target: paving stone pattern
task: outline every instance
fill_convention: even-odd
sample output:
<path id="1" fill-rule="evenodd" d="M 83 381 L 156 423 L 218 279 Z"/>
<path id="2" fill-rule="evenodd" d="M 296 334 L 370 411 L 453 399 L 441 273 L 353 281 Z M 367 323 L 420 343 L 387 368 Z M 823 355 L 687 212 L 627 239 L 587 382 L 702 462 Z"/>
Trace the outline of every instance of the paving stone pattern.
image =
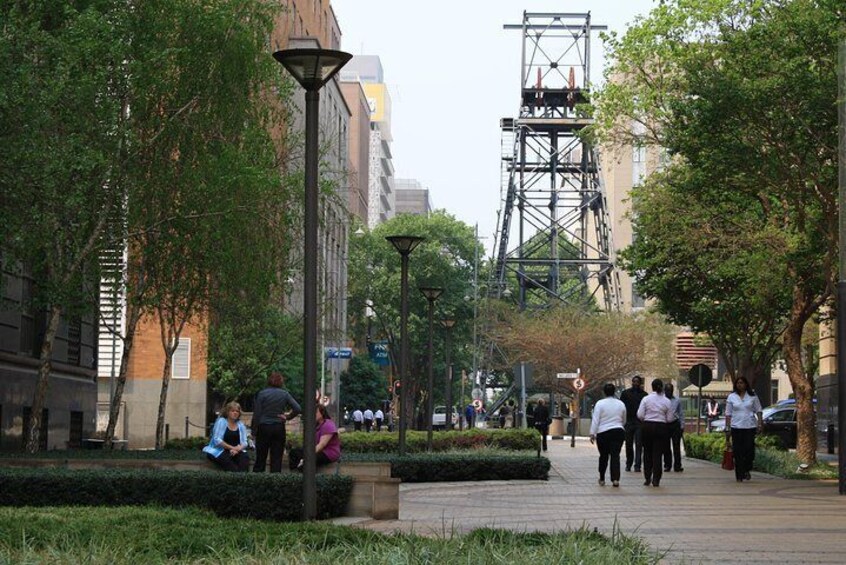
<path id="1" fill-rule="evenodd" d="M 839 496 L 836 481 L 790 481 L 755 472 L 750 482 L 736 483 L 733 472 L 724 471 L 716 464 L 684 458 L 684 473 L 665 473 L 659 488 L 643 486 L 642 475 L 624 471 L 620 488 L 611 487 L 609 474 L 606 486 L 598 486 L 597 450 L 581 437 L 571 449 L 569 441 L 551 441 L 547 455 L 553 464 L 549 481 L 506 481 L 404 484 L 400 488 L 400 520 L 358 522 L 357 526 L 385 532 L 410 531 L 428 535 L 448 535 L 481 527 L 495 527 L 521 531 L 559 531 L 587 526 L 609 534 L 615 527 L 643 538 L 657 551 L 666 551 L 666 563 L 846 563 L 846 496 Z"/>

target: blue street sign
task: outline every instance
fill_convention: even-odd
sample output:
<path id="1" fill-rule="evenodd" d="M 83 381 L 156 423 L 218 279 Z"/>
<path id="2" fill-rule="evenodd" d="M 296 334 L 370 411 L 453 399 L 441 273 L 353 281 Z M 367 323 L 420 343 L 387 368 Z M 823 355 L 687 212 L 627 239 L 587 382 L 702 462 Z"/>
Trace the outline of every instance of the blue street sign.
<path id="1" fill-rule="evenodd" d="M 346 347 L 337 348 L 333 347 L 325 347 L 324 349 L 326 358 L 348 359 L 352 358 L 352 348 Z"/>
<path id="2" fill-rule="evenodd" d="M 380 366 L 386 366 L 390 365 L 390 360 L 388 346 L 388 341 L 378 341 L 369 344 L 370 359 L 376 364 Z"/>

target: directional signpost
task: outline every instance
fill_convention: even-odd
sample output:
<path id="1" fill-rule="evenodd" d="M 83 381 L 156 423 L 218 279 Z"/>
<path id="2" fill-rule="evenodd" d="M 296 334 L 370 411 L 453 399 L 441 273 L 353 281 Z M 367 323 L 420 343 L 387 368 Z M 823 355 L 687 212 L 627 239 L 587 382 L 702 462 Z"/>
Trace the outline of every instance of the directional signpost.
<path id="1" fill-rule="evenodd" d="M 586 387 L 586 382 L 581 377 L 580 368 L 575 373 L 569 372 L 559 373 L 555 374 L 558 379 L 565 379 L 572 380 L 572 385 L 575 392 L 575 403 L 574 410 L 571 410 L 572 423 L 571 426 L 571 448 L 575 448 L 575 440 L 576 430 L 578 423 L 578 409 L 580 405 L 580 401 L 581 391 Z"/>
<path id="2" fill-rule="evenodd" d="M 702 388 L 710 383 L 712 379 L 712 371 L 710 367 L 704 364 L 698 364 L 693 366 L 689 369 L 688 376 L 691 383 L 698 386 L 697 421 L 697 434 L 700 433 Z"/>

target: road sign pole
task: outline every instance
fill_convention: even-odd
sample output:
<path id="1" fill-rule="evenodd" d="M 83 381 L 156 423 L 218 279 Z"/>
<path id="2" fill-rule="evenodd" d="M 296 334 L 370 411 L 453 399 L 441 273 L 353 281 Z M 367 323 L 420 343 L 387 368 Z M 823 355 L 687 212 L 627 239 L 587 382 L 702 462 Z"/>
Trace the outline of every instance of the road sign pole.
<path id="1" fill-rule="evenodd" d="M 702 380 L 702 368 L 703 367 L 699 366 L 698 371 L 699 375 L 698 382 L 698 392 L 697 415 L 697 434 L 701 433 L 700 426 L 701 428 L 701 418 Z"/>
<path id="2" fill-rule="evenodd" d="M 578 421 L 578 414 L 580 403 L 580 392 L 577 388 L 576 392 L 575 403 L 572 420 L 571 441 L 571 448 L 575 448 L 575 442 L 576 428 Z"/>

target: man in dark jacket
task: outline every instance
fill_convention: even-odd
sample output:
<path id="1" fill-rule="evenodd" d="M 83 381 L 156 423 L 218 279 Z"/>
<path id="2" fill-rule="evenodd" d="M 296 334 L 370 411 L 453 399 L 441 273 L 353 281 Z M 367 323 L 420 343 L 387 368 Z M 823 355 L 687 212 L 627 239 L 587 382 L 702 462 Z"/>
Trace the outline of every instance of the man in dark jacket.
<path id="1" fill-rule="evenodd" d="M 640 472 L 642 459 L 641 424 L 637 417 L 637 412 L 640 405 L 641 401 L 647 394 L 643 389 L 643 380 L 639 375 L 635 375 L 632 379 L 632 386 L 621 393 L 620 400 L 625 404 L 626 410 L 625 437 L 626 461 L 625 467 L 627 472 L 632 472 L 632 463 L 634 463 L 634 472 Z"/>
<path id="2" fill-rule="evenodd" d="M 547 452 L 547 438 L 549 430 L 550 419 L 549 415 L 549 411 L 543 399 L 539 399 L 537 404 L 534 409 L 533 415 L 535 428 L 540 432 L 542 439 L 542 450 Z"/>

